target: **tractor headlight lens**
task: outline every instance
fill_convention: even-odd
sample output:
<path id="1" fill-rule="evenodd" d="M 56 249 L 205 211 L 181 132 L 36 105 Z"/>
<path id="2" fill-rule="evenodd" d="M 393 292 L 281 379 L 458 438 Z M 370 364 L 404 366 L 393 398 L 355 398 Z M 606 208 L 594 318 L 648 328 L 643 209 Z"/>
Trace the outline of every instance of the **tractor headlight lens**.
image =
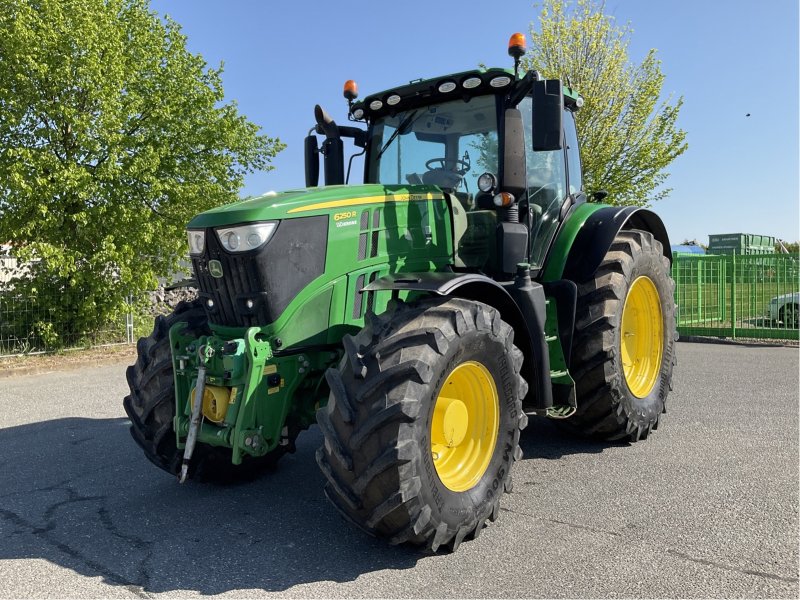
<path id="1" fill-rule="evenodd" d="M 479 77 L 471 77 L 463 81 L 462 86 L 466 89 L 472 89 L 477 87 L 481 85 L 482 81 Z"/>
<path id="2" fill-rule="evenodd" d="M 490 86 L 497 88 L 506 86 L 511 83 L 511 78 L 507 76 L 499 76 L 490 80 Z"/>
<path id="3" fill-rule="evenodd" d="M 240 239 L 238 233 L 233 231 L 229 231 L 224 234 L 223 239 L 223 245 L 228 249 L 234 251 L 238 250 L 240 243 Z"/>
<path id="4" fill-rule="evenodd" d="M 481 175 L 478 179 L 477 185 L 480 191 L 487 193 L 489 192 L 493 192 L 497 186 L 497 179 L 492 173 L 486 172 Z"/>
<path id="5" fill-rule="evenodd" d="M 203 253 L 205 244 L 205 230 L 188 230 L 187 233 L 189 249 L 190 255 L 199 255 Z"/>
<path id="6" fill-rule="evenodd" d="M 267 243 L 277 227 L 278 221 L 258 223 L 229 228 L 220 228 L 216 229 L 217 236 L 224 249 L 230 252 L 243 252 L 257 249 Z"/>

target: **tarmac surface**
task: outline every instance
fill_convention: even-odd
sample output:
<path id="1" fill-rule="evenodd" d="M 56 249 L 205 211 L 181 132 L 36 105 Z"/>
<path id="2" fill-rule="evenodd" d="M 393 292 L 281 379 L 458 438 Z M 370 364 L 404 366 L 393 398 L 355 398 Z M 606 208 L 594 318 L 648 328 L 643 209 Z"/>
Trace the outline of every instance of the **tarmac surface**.
<path id="1" fill-rule="evenodd" d="M 127 391 L 123 365 L 87 366 L 65 371 L 1 378 L 0 388 L 0 597 L 106 597 L 111 598 L 192 597 L 221 594 L 231 597 L 742 597 L 798 598 L 798 352 L 797 348 L 680 343 L 674 390 L 660 428 L 647 441 L 629 445 L 594 443 L 563 436 L 550 422 L 532 419 L 521 440 L 526 457 L 514 466 L 514 491 L 504 498 L 500 519 L 453 554 L 427 555 L 370 538 L 345 523 L 323 497 L 323 481 L 313 457 L 322 437 L 316 427 L 300 436 L 297 453 L 282 460 L 278 471 L 252 483 L 226 487 L 190 483 L 182 486 L 149 463 L 131 439 L 121 402 Z"/>

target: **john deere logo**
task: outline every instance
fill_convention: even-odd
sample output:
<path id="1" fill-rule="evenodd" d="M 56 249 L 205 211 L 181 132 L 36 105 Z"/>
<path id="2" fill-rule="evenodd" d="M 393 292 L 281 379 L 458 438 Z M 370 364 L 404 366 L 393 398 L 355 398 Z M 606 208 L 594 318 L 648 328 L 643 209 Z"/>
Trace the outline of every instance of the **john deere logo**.
<path id="1" fill-rule="evenodd" d="M 217 260 L 210 260 L 208 264 L 208 270 L 212 277 L 217 278 L 223 278 L 223 271 L 221 263 Z"/>

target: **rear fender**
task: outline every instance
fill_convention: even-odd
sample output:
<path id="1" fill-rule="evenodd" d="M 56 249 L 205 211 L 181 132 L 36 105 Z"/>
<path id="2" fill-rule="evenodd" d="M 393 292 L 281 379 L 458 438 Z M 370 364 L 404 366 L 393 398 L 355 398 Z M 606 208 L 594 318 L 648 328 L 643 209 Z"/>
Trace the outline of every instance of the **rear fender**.
<path id="1" fill-rule="evenodd" d="M 639 207 L 619 207 L 603 206 L 594 209 L 588 216 L 583 213 L 584 220 L 566 253 L 556 253 L 548 259 L 548 263 L 545 267 L 545 281 L 567 279 L 577 282 L 582 282 L 591 279 L 611 246 L 615 237 L 620 231 L 628 229 L 638 229 L 650 232 L 662 244 L 664 256 L 672 263 L 672 255 L 667 231 L 660 217 L 652 211 Z M 564 233 L 568 233 L 575 228 L 564 228 Z M 579 218 L 579 213 L 575 212 L 572 218 Z"/>

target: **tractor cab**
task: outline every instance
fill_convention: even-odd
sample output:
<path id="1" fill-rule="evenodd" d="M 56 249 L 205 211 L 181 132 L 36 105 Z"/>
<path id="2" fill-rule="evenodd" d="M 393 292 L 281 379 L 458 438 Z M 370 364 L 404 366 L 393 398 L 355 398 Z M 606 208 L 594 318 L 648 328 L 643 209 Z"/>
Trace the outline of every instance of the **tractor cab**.
<path id="1" fill-rule="evenodd" d="M 327 134 L 321 152 L 325 158 L 326 184 L 344 183 L 341 144 L 337 137 L 351 137 L 365 152 L 364 183 L 407 186 L 434 185 L 441 189 L 450 203 L 454 245 L 454 269 L 484 272 L 499 280 L 511 278 L 519 263 L 530 263 L 533 277 L 539 273 L 559 226 L 570 207 L 585 200 L 582 190 L 580 158 L 573 114 L 582 104 L 582 98 L 556 80 L 544 81 L 534 70 L 519 78 L 517 65 L 514 70 L 498 68 L 472 70 L 433 79 L 417 81 L 368 96 L 356 103 L 357 88 L 351 80 L 344 85 L 351 121 L 366 123 L 367 129 L 330 126 L 331 119 L 319 121 L 315 131 Z M 318 168 L 316 141 L 306 140 L 307 186 L 316 185 Z M 512 37 L 509 53 L 518 58 L 518 40 Z"/>

